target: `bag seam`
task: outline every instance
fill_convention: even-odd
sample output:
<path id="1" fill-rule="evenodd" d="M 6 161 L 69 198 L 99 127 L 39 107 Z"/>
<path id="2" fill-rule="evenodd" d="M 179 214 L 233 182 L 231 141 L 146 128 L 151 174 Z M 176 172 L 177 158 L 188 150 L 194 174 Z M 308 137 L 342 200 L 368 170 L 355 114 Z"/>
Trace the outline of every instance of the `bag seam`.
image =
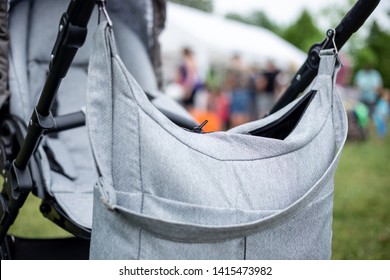
<path id="1" fill-rule="evenodd" d="M 139 164 L 140 184 L 140 188 L 142 196 L 141 199 L 141 205 L 140 209 L 141 213 L 143 213 L 144 207 L 144 202 L 145 192 L 143 187 L 142 160 L 142 153 L 141 136 L 140 117 L 139 107 L 138 106 L 137 113 L 138 133 L 138 145 L 139 155 L 138 153 L 139 160 Z M 138 259 L 141 259 L 141 252 L 142 230 L 143 230 L 140 226 L 139 229 L 138 255 Z"/>

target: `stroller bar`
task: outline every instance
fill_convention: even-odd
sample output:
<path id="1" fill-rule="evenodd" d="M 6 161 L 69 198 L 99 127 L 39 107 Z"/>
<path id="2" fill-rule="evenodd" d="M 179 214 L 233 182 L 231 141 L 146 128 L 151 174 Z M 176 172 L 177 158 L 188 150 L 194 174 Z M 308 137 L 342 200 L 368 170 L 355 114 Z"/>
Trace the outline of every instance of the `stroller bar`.
<path id="1" fill-rule="evenodd" d="M 67 11 L 63 15 L 60 22 L 58 36 L 51 55 L 50 70 L 35 111 L 33 113 L 25 140 L 17 157 L 15 162 L 16 168 L 25 169 L 31 157 L 39 143 L 40 138 L 46 129 L 51 129 L 54 125 L 54 121 L 50 111 L 56 95 L 59 86 L 62 80 L 65 76 L 79 47 L 83 46 L 87 32 L 86 26 L 91 16 L 95 4 L 95 0 L 75 0 L 70 3 Z M 49 126 L 44 126 L 38 121 L 43 118 L 48 118 L 45 122 Z"/>
<path id="2" fill-rule="evenodd" d="M 49 133 L 58 132 L 74 128 L 80 127 L 85 125 L 85 115 L 83 111 L 79 111 L 79 112 L 72 113 L 55 117 L 54 120 L 54 126 L 50 129 L 45 132 L 45 133 Z"/>
<path id="3" fill-rule="evenodd" d="M 3 243 L 4 238 L 9 228 L 15 220 L 19 210 L 23 205 L 33 186 L 33 182 L 31 176 L 28 166 L 29 162 L 37 147 L 45 131 L 54 127 L 55 121 L 51 113 L 51 108 L 61 81 L 65 76 L 76 54 L 78 48 L 82 46 L 85 40 L 87 32 L 87 25 L 92 14 L 96 0 L 72 0 L 69 5 L 67 11 L 63 14 L 60 22 L 58 35 L 51 56 L 51 60 L 49 68 L 49 74 L 47 78 L 39 100 L 30 120 L 27 133 L 20 150 L 5 176 L 2 190 L 0 194 L 0 242 Z"/>
<path id="4" fill-rule="evenodd" d="M 321 49 L 332 48 L 333 42 L 329 41 L 325 38 L 321 43 L 314 44 L 309 51 L 308 57 L 291 81 L 290 85 L 274 106 L 270 111 L 269 114 L 274 113 L 288 104 L 292 101 L 302 92 L 307 88 L 317 74 L 319 65 L 319 53 Z M 350 37 L 360 28 L 375 9 L 381 0 L 359 0 L 346 15 L 335 29 L 335 44 L 338 50 L 340 50 Z"/>
<path id="5" fill-rule="evenodd" d="M 33 185 L 31 175 L 28 169 L 20 170 L 14 166 L 14 162 L 10 169 L 7 173 L 4 179 L 3 188 L 0 194 L 0 243 L 2 244 L 8 230 L 15 220 L 19 210 L 23 205 L 27 197 L 30 192 Z"/>

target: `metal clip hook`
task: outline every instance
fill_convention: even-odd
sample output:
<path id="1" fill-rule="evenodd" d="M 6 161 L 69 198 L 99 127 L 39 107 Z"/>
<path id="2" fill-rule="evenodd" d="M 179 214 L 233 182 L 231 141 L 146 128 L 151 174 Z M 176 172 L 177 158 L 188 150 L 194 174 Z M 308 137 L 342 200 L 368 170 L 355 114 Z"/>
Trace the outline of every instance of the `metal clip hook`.
<path id="1" fill-rule="evenodd" d="M 98 18 L 98 23 L 100 23 L 101 12 L 102 13 L 103 13 L 107 21 L 108 26 L 111 27 L 112 27 L 113 24 L 110 18 L 106 9 L 106 0 L 97 0 L 97 4 L 99 9 Z"/>
<path id="2" fill-rule="evenodd" d="M 336 32 L 335 29 L 329 29 L 326 34 L 327 38 L 324 44 L 323 45 L 322 49 L 326 46 L 330 39 L 331 40 L 332 40 L 334 51 L 335 49 L 335 54 L 338 54 L 338 51 L 335 41 Z"/>
<path id="3" fill-rule="evenodd" d="M 343 65 L 341 60 L 338 54 L 338 50 L 335 41 L 336 32 L 335 29 L 329 29 L 326 34 L 327 36 L 327 38 L 321 49 L 322 51 L 326 45 L 330 41 L 328 40 L 332 40 L 333 45 L 334 53 L 336 56 L 336 60 L 338 65 L 342 67 Z"/>

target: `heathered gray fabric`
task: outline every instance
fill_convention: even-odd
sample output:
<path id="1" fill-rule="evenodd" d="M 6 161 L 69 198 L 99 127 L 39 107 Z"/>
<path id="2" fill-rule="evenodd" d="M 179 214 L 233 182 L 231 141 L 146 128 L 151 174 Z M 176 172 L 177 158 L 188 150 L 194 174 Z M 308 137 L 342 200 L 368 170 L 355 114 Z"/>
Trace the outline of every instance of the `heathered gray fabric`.
<path id="1" fill-rule="evenodd" d="M 59 20 L 62 14 L 70 3 L 58 0 L 37 0 L 35 1 L 18 1 L 11 6 L 9 22 L 10 38 L 10 89 L 11 93 L 10 106 L 10 113 L 19 117 L 27 123 L 37 102 L 47 76 L 50 54 L 57 36 Z M 52 195 L 70 218 L 79 225 L 89 228 L 92 226 L 92 218 L 93 188 L 90 184 L 98 177 L 95 168 L 86 128 L 79 128 L 60 133 L 57 138 L 44 137 L 42 144 L 52 151 L 56 162 L 62 167 L 64 175 L 50 169 L 48 160 L 42 148 L 38 149 L 41 154 L 43 170 L 43 180 L 47 191 Z M 89 58 L 90 48 L 87 43 L 85 48 L 80 49 L 72 65 L 60 86 L 56 100 L 57 109 L 56 114 L 60 115 L 78 111 L 85 103 L 85 98 L 87 74 L 87 66 Z M 96 24 L 96 15 L 91 19 L 95 22 L 91 27 Z M 88 35 L 87 41 L 91 41 L 92 34 Z"/>
<path id="2" fill-rule="evenodd" d="M 56 0 L 38 0 L 32 1 L 20 0 L 12 2 L 9 19 L 10 48 L 9 63 L 10 105 L 10 113 L 19 117 L 27 123 L 36 105 L 47 76 L 50 55 L 58 33 L 58 26 L 61 16 L 67 9 L 70 1 Z M 58 133 L 57 139 L 45 137 L 42 142 L 48 149 L 52 150 L 56 163 L 63 168 L 64 175 L 50 169 L 48 160 L 42 148 L 40 149 L 42 160 L 45 188 L 53 196 L 71 219 L 83 227 L 91 228 L 92 224 L 93 183 L 98 178 L 91 151 L 86 128 L 82 127 Z M 144 89 L 150 92 L 156 92 L 158 88 L 149 50 L 149 44 L 146 40 L 147 30 L 146 19 L 142 21 L 146 7 L 146 1 L 134 1 L 110 0 L 107 8 L 114 23 L 115 31 L 121 34 L 118 49 L 121 53 L 127 67 Z M 83 47 L 79 49 L 68 72 L 67 76 L 63 79 L 56 98 L 57 116 L 78 111 L 85 105 L 85 98 L 88 62 L 91 48 L 91 38 L 96 27 L 98 18 L 96 9 L 89 22 L 87 39 Z M 156 101 L 160 101 L 157 106 L 166 110 L 176 112 L 177 106 L 173 108 L 172 103 L 166 102 L 156 94 Z M 126 19 L 127 10 L 132 10 L 132 16 Z M 187 117 L 182 111 L 181 116 Z"/>
<path id="3" fill-rule="evenodd" d="M 136 81 L 126 69 L 116 51 L 112 31 L 102 23 L 95 34 L 89 68 L 87 99 L 87 121 L 92 149 L 101 177 L 95 187 L 93 221 L 90 257 L 94 259 L 329 259 L 331 255 L 333 192 L 333 177 L 346 136 L 347 127 L 345 111 L 334 87 L 336 57 L 330 50 L 322 53 L 320 72 L 308 90 L 318 91 L 297 126 L 285 140 L 279 140 L 248 135 L 250 130 L 280 116 L 298 101 L 265 120 L 241 126 L 230 131 L 201 134 L 192 133 L 176 126 L 151 105 Z"/>

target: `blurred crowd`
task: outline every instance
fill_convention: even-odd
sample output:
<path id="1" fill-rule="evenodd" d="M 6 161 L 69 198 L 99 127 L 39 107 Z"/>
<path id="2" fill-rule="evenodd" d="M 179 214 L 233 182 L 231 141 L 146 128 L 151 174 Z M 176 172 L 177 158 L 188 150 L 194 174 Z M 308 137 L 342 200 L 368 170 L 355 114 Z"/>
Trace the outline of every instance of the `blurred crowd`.
<path id="1" fill-rule="evenodd" d="M 262 67 L 246 65 L 239 54 L 234 54 L 226 67 L 211 67 L 206 77 L 202 80 L 199 76 L 195 57 L 193 52 L 188 48 L 184 48 L 182 52 L 182 62 L 177 68 L 176 80 L 174 81 L 176 92 L 173 94 L 175 99 L 182 103 L 191 114 L 200 122 L 202 122 L 207 119 L 209 121 L 204 130 L 209 131 L 224 130 L 265 116 L 272 107 L 277 98 L 287 85 L 295 71 L 295 68 L 290 71 L 282 71 L 270 60 Z M 172 84 L 170 87 L 172 91 Z"/>
<path id="2" fill-rule="evenodd" d="M 175 80 L 168 93 L 177 92 L 171 95 L 184 105 L 199 123 L 208 120 L 208 124 L 204 127 L 204 131 L 213 131 L 224 130 L 266 116 L 278 98 L 288 86 L 297 69 L 291 66 L 286 69 L 279 69 L 271 60 L 261 66 L 246 65 L 239 54 L 234 54 L 226 67 L 221 68 L 211 67 L 206 77 L 202 79 L 199 74 L 194 53 L 190 48 L 184 48 L 182 52 L 182 61 L 178 66 Z M 368 64 L 353 74 L 346 58 L 341 54 L 344 67 L 341 68 L 336 81 L 339 91 L 342 97 L 347 111 L 349 124 L 349 139 L 362 140 L 366 139 L 369 133 L 369 127 L 374 127 L 379 138 L 384 138 L 388 131 L 390 90 L 383 87 L 383 81 L 380 73 Z"/>
<path id="3" fill-rule="evenodd" d="M 384 87 L 384 82 L 380 73 L 369 63 L 364 64 L 362 68 L 353 73 L 346 58 L 341 56 L 344 67 L 341 68 L 336 81 L 339 91 L 342 97 L 347 111 L 349 126 L 349 131 L 348 138 L 351 140 L 363 140 L 367 139 L 370 133 L 370 127 L 376 131 L 371 131 L 372 134 L 375 133 L 378 139 L 384 139 L 388 132 L 388 125 L 390 117 L 390 90 Z"/>

